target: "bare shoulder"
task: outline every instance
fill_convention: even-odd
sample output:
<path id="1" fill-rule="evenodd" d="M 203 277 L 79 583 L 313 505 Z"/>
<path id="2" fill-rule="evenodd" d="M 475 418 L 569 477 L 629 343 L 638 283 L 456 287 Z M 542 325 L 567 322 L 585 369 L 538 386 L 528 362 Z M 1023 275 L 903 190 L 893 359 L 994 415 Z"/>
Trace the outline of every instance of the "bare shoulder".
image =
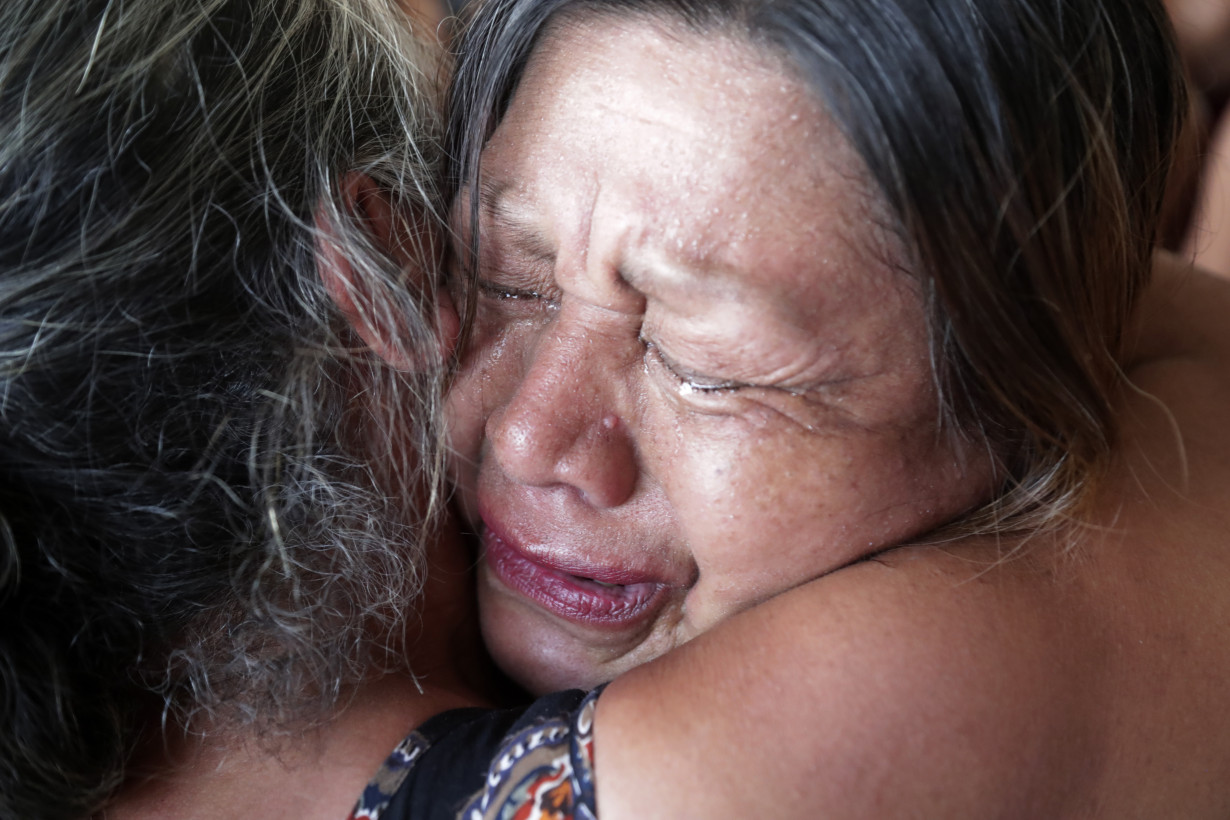
<path id="1" fill-rule="evenodd" d="M 903 549 L 827 576 L 738 615 L 683 648 L 615 681 L 599 703 L 595 739 L 600 807 L 605 820 L 634 816 L 725 817 L 1230 817 L 1230 558 L 1230 286 L 1163 258 L 1128 374 L 1134 385 L 1123 398 L 1123 440 L 1092 517 L 1072 539 L 1037 538 L 1009 561 L 1016 544 L 973 542 L 953 546 Z"/>

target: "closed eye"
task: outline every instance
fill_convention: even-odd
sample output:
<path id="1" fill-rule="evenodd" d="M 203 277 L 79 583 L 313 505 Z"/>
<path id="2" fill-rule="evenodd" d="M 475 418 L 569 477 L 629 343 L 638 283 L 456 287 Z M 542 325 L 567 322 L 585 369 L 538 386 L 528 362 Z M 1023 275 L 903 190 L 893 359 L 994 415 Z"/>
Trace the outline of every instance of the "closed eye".
<path id="1" fill-rule="evenodd" d="M 642 335 L 640 339 L 646 350 L 646 358 L 657 365 L 676 383 L 681 391 L 690 394 L 706 394 L 713 395 L 731 393 L 750 386 L 739 382 L 702 375 L 670 359 L 657 344 Z"/>
<path id="2" fill-rule="evenodd" d="M 479 278 L 478 287 L 483 294 L 500 300 L 540 300 L 546 298 L 542 293 L 532 290 L 515 288 Z"/>

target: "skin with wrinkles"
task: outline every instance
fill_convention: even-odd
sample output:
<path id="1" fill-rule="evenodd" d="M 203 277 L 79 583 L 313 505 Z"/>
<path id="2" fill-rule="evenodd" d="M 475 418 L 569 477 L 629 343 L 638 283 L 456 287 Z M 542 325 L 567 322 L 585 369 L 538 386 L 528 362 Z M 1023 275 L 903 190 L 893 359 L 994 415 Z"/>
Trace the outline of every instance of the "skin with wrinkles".
<path id="1" fill-rule="evenodd" d="M 991 483 L 989 461 L 959 437 L 940 430 L 921 298 L 856 156 L 818 103 L 781 63 L 734 39 L 702 37 L 643 20 L 590 29 L 582 22 L 561 26 L 538 50 L 484 156 L 479 313 L 465 367 L 450 399 L 454 442 L 462 456 L 455 470 L 464 510 L 485 541 L 479 596 L 485 638 L 501 666 L 532 691 L 595 685 L 687 641 L 734 612 L 935 527 L 988 497 Z"/>

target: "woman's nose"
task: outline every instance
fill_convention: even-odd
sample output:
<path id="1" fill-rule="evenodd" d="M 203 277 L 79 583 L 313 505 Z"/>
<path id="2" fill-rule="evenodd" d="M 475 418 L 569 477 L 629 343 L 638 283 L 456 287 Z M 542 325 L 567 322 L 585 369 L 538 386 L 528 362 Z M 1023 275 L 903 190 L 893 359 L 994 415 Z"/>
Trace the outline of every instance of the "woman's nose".
<path id="1" fill-rule="evenodd" d="M 598 508 L 614 508 L 631 498 L 637 482 L 638 468 L 634 440 L 624 418 L 626 388 L 618 338 L 572 327 L 562 318 L 542 329 L 525 354 L 523 378 L 511 391 L 506 402 L 489 415 L 486 432 L 495 459 L 505 474 L 516 482 L 536 487 L 567 486 L 576 490 L 588 504 Z"/>

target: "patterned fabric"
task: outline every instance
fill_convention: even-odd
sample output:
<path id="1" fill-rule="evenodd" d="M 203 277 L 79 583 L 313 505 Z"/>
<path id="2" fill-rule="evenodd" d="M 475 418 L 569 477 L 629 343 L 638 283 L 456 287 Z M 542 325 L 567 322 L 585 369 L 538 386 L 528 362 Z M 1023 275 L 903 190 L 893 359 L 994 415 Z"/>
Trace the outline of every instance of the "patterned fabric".
<path id="1" fill-rule="evenodd" d="M 521 730 L 507 738 L 493 761 L 484 787 L 459 814 L 459 820 L 596 820 L 596 811 L 593 772 L 593 717 L 599 690 L 589 694 L 576 711 Z"/>
<path id="2" fill-rule="evenodd" d="M 430 741 L 418 732 L 413 732 L 401 742 L 398 746 L 386 759 L 374 778 L 370 781 L 346 820 L 378 820 L 421 756 L 430 747 Z"/>
<path id="3" fill-rule="evenodd" d="M 467 709 L 445 712 L 424 723 L 398 746 L 363 792 L 348 820 L 595 820 L 592 726 L 599 689 L 589 694 L 574 690 L 548 695 L 523 708 L 507 710 Z"/>

